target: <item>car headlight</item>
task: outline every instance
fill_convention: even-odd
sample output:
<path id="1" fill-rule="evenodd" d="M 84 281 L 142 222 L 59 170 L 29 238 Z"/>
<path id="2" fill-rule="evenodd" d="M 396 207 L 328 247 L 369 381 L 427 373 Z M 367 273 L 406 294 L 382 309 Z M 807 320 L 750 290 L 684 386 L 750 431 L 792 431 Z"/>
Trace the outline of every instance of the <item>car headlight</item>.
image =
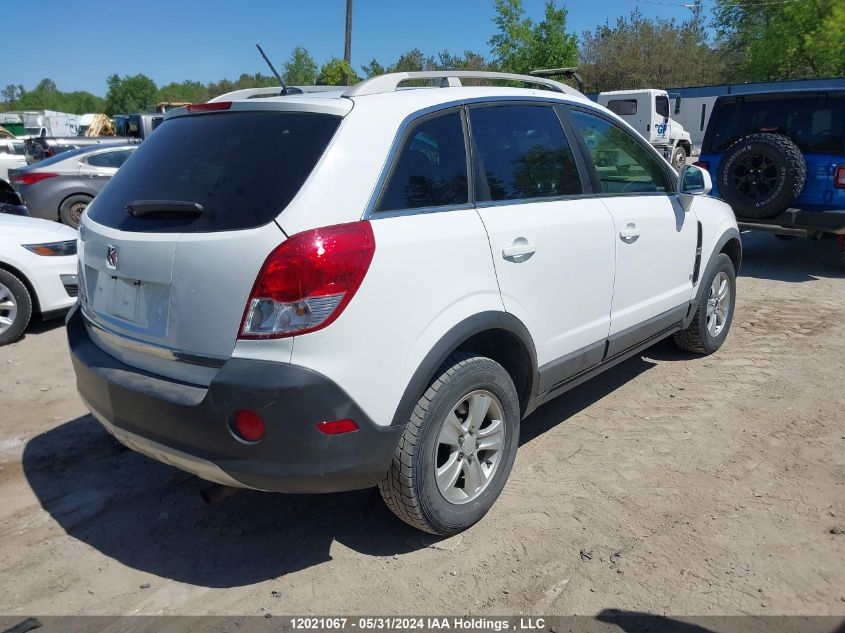
<path id="1" fill-rule="evenodd" d="M 77 251 L 77 244 L 76 239 L 58 242 L 22 245 L 28 250 L 38 255 L 45 256 L 69 256 L 76 255 Z"/>

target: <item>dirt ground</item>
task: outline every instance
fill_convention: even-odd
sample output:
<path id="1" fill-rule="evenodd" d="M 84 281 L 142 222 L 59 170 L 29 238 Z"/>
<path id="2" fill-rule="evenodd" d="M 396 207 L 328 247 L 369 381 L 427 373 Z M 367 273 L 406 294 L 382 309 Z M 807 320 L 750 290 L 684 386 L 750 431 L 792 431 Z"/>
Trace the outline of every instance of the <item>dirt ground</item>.
<path id="1" fill-rule="evenodd" d="M 663 342 L 539 410 L 524 422 L 519 456 L 503 495 L 488 516 L 465 534 L 442 541 L 415 531 L 391 517 L 374 490 L 327 496 L 289 496 L 245 492 L 209 507 L 200 499 L 200 480 L 118 447 L 87 413 L 77 396 L 61 323 L 38 326 L 18 343 L 0 349 L 0 614 L 96 614 L 594 614 L 608 608 L 676 615 L 743 614 L 845 615 L 845 377 L 845 265 L 833 242 L 781 241 L 767 235 L 745 235 L 745 255 L 732 331 L 723 350 L 708 358 L 690 357 Z"/>

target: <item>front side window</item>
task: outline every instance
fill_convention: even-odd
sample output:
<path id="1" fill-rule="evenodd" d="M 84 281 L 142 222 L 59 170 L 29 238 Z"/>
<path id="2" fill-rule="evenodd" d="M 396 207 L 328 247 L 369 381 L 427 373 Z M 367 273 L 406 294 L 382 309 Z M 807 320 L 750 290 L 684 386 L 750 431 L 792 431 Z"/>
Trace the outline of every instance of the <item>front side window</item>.
<path id="1" fill-rule="evenodd" d="M 466 153 L 461 118 L 457 110 L 448 113 L 424 120 L 412 127 L 397 157 L 376 210 L 382 212 L 419 208 L 444 206 L 469 203 Z"/>
<path id="2" fill-rule="evenodd" d="M 629 132 L 603 118 L 578 110 L 571 110 L 570 114 L 573 125 L 583 138 L 593 160 L 598 176 L 601 192 L 609 194 L 644 193 L 654 192 L 667 193 L 673 190 L 673 185 L 664 167 L 659 160 Z"/>
<path id="3" fill-rule="evenodd" d="M 470 121 L 475 152 L 476 198 L 480 201 L 493 201 L 550 197 L 584 193 L 573 153 L 564 133 L 557 115 L 552 107 L 539 105 L 506 105 L 470 109 Z"/>
<path id="4" fill-rule="evenodd" d="M 657 96 L 655 99 L 655 108 L 658 115 L 664 118 L 669 118 L 669 100 L 667 96 Z"/>

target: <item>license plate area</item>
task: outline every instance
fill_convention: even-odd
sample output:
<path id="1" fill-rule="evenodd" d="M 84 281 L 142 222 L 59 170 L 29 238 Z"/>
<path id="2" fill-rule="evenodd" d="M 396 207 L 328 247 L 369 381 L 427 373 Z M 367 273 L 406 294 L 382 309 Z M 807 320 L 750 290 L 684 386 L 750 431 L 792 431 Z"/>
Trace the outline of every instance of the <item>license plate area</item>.
<path id="1" fill-rule="evenodd" d="M 111 274 L 107 271 L 98 271 L 93 299 L 93 312 L 108 321 L 121 323 L 136 331 L 162 336 L 166 335 L 169 309 L 169 285 L 134 279 Z"/>

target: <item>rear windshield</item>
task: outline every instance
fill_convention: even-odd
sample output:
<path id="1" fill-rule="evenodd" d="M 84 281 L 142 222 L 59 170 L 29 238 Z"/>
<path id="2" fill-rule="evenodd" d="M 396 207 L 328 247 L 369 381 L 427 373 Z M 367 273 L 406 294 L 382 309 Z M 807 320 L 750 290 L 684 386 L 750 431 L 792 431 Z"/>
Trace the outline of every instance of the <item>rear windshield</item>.
<path id="1" fill-rule="evenodd" d="M 778 99 L 756 99 L 752 96 L 745 99 L 730 100 L 720 104 L 709 126 L 710 134 L 709 142 L 704 142 L 711 152 L 722 152 L 734 142 L 749 134 L 760 132 L 774 132 L 786 135 L 805 153 L 824 153 L 841 154 L 845 148 L 845 99 L 834 97 L 820 98 L 816 95 Z"/>
<path id="2" fill-rule="evenodd" d="M 305 181 L 330 141 L 340 122 L 340 117 L 324 114 L 293 112 L 239 112 L 190 115 L 169 120 L 144 142 L 97 197 L 89 212 L 91 219 L 106 226 L 128 231 L 191 232 L 221 231 L 254 228 L 270 222 L 286 207 Z M 198 217 L 133 217 L 125 210 L 129 202 L 159 200 L 198 203 L 204 210 Z"/>

